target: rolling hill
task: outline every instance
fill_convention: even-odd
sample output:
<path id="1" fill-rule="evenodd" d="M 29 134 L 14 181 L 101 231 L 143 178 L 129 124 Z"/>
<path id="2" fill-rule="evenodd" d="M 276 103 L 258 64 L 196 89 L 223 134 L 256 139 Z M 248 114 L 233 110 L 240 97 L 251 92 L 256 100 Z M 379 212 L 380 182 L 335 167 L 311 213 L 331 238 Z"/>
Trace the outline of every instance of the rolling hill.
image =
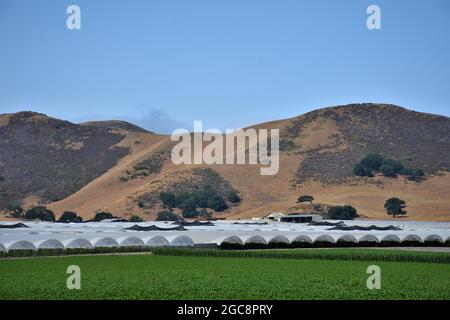
<path id="1" fill-rule="evenodd" d="M 332 205 L 349 204 L 357 208 L 361 216 L 369 218 L 386 218 L 383 201 L 395 195 L 407 201 L 408 219 L 450 221 L 450 121 L 448 117 L 415 112 L 394 105 L 376 104 L 353 104 L 321 109 L 294 118 L 251 126 L 255 128 L 280 128 L 280 169 L 278 175 L 261 177 L 258 165 L 174 165 L 170 159 L 170 152 L 173 145 L 169 136 L 155 134 L 123 121 L 99 121 L 81 124 L 75 124 L 28 112 L 0 116 L 0 206 L 4 206 L 9 202 L 21 202 L 25 205 L 44 203 L 58 215 L 65 210 L 74 210 L 84 217 L 92 217 L 97 210 L 107 210 L 120 217 L 135 214 L 151 219 L 161 207 L 158 195 L 161 191 L 187 192 L 213 185 L 219 193 L 236 190 L 243 201 L 239 204 L 230 204 L 230 209 L 215 216 L 239 218 L 260 216 L 275 211 L 288 213 L 312 208 L 296 205 L 296 199 L 301 194 L 314 195 L 316 202 Z M 425 170 L 426 179 L 420 182 L 410 181 L 405 177 L 389 178 L 379 175 L 372 177 L 357 177 L 353 175 L 353 167 L 368 154 L 375 152 L 400 162 L 406 166 Z"/>

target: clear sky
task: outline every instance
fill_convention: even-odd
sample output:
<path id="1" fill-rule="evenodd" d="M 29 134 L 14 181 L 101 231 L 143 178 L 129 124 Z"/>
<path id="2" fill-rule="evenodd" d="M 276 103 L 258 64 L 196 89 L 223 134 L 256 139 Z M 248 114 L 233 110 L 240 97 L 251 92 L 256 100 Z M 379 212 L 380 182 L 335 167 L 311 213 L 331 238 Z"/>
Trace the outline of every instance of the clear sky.
<path id="1" fill-rule="evenodd" d="M 0 0 L 0 113 L 32 110 L 76 122 L 88 120 L 117 118 L 134 121 L 152 130 L 167 132 L 179 127 L 191 127 L 194 120 L 203 120 L 205 128 L 235 128 L 265 121 L 295 116 L 320 107 L 358 102 L 380 102 L 397 104 L 411 109 L 450 116 L 450 1 L 446 0 L 211 0 L 28 0 Z M 377 4 L 381 9 L 382 30 L 367 30 L 367 6 Z M 66 29 L 67 8 L 72 3 L 81 7 L 81 30 Z"/>

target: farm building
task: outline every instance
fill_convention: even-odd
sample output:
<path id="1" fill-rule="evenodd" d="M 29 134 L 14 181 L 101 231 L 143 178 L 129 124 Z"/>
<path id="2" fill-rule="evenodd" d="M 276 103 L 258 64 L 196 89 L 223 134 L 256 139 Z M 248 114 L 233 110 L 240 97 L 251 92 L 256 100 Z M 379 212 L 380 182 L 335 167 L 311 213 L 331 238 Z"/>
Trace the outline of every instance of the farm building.
<path id="1" fill-rule="evenodd" d="M 322 221 L 323 217 L 321 215 L 317 214 L 290 214 L 280 218 L 280 222 L 300 223 L 305 223 Z"/>
<path id="2" fill-rule="evenodd" d="M 273 212 L 263 217 L 262 220 L 281 221 L 280 220 L 280 218 L 285 216 L 285 214 L 277 212 Z"/>

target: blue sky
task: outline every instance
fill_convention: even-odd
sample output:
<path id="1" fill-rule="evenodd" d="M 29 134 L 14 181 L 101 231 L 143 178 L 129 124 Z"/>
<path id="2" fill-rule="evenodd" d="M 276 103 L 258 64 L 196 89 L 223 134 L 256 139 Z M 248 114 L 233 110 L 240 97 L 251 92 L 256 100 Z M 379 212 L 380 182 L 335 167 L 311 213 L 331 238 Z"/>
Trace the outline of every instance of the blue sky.
<path id="1" fill-rule="evenodd" d="M 337 1 L 333 0 L 149 0 L 145 1 L 61 0 L 0 0 L 0 113 L 32 110 L 76 122 L 88 120 L 117 118 L 133 121 L 152 130 L 168 132 L 181 126 L 191 127 L 194 120 L 203 120 L 205 128 L 235 128 L 255 123 L 294 116 L 320 107 L 358 102 L 380 102 L 397 104 L 411 109 L 450 116 L 450 0 L 370 0 Z M 81 7 L 81 30 L 67 30 L 66 25 L 66 7 L 75 3 Z M 380 5 L 382 30 L 366 29 L 367 7 L 372 4 Z"/>

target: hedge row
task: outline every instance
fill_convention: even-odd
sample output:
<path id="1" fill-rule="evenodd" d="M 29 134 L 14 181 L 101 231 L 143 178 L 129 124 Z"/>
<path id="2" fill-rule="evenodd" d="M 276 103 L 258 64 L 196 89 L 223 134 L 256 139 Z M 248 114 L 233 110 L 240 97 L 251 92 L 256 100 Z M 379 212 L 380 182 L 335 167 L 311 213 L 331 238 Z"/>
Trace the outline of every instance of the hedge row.
<path id="1" fill-rule="evenodd" d="M 146 247 L 132 246 L 134 247 L 99 247 L 91 249 L 80 248 L 62 249 L 38 249 L 37 251 L 33 250 L 11 250 L 8 252 L 0 252 L 0 258 L 25 257 L 52 256 L 76 255 L 93 254 L 121 253 L 126 253 L 151 252 L 154 248 Z"/>
<path id="2" fill-rule="evenodd" d="M 450 253 L 423 252 L 401 251 L 378 250 L 370 249 L 366 250 L 362 249 L 312 250 L 297 250 L 293 249 L 289 250 L 220 250 L 182 249 L 176 248 L 158 248 L 153 250 L 153 254 L 164 256 L 194 256 L 217 257 L 250 258 L 264 258 L 287 259 L 307 259 L 330 260 L 370 261 L 407 262 L 416 262 L 443 263 L 450 264 Z"/>

